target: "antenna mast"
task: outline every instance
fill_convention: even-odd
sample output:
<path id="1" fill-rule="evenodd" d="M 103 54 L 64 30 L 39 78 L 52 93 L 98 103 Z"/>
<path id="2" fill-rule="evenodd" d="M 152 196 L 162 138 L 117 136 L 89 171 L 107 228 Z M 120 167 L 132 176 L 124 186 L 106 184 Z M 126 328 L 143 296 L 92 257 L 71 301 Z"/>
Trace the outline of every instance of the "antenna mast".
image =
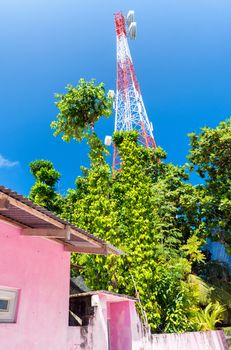
<path id="1" fill-rule="evenodd" d="M 146 110 L 143 101 L 131 56 L 128 44 L 127 36 L 134 40 L 136 37 L 136 24 L 134 15 L 134 11 L 129 11 L 126 20 L 122 12 L 115 13 L 115 21 L 117 44 L 117 78 L 116 85 L 115 108 L 115 124 L 114 131 L 124 131 L 135 130 L 139 132 L 139 142 L 145 147 L 156 147 L 156 145 L 153 134 L 153 128 L 148 118 Z M 116 148 L 114 145 L 113 164 L 113 171 L 119 168 L 119 159 Z"/>

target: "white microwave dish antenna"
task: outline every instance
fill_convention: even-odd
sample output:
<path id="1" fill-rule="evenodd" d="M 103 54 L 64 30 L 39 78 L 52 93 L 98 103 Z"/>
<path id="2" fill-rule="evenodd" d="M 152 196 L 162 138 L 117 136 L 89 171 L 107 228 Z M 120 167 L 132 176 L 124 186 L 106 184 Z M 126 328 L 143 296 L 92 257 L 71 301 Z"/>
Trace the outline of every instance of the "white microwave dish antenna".
<path id="1" fill-rule="evenodd" d="M 105 136 L 104 144 L 107 146 L 110 146 L 112 143 L 112 136 L 106 135 L 108 136 Z"/>
<path id="2" fill-rule="evenodd" d="M 131 24 L 129 26 L 128 31 L 129 33 L 129 37 L 133 40 L 135 40 L 137 35 L 137 26 L 136 22 L 131 22 Z"/>
<path id="3" fill-rule="evenodd" d="M 135 12 L 132 10 L 130 10 L 127 15 L 127 22 L 128 28 L 132 22 L 135 22 Z"/>

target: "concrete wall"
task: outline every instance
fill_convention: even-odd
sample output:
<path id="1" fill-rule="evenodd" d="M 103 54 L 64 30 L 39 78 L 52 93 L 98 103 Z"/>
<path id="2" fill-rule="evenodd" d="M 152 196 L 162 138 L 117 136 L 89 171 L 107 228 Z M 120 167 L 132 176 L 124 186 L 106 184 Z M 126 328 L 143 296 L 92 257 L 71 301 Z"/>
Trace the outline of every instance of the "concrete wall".
<path id="1" fill-rule="evenodd" d="M 107 311 L 108 307 L 106 299 L 102 296 L 98 295 L 94 295 L 92 298 L 92 306 L 94 306 L 94 317 L 90 321 L 89 326 L 85 327 L 68 327 L 68 339 L 67 344 L 68 342 L 67 350 L 79 350 L 77 349 L 86 350 L 109 350 L 108 343 L 108 329 L 107 327 L 108 315 Z"/>
<path id="2" fill-rule="evenodd" d="M 12 323 L 8 324 L 0 323 L 0 350 L 62 350 L 66 349 L 67 340 L 69 299 L 69 264 L 70 254 L 64 251 L 63 246 L 43 238 L 28 237 L 20 235 L 20 229 L 4 222 L 0 220 L 0 288 L 10 287 L 19 289 L 20 293 L 16 323 Z"/>
<path id="3" fill-rule="evenodd" d="M 228 347 L 223 331 L 209 331 L 207 332 L 193 332 L 178 334 L 165 334 L 153 335 L 134 340 L 132 344 L 132 350 L 228 350 Z"/>
<path id="4" fill-rule="evenodd" d="M 224 335 L 223 331 L 209 331 L 207 332 L 194 332 L 179 334 L 169 334 L 152 336 L 152 345 L 151 349 L 160 350 L 166 349 L 167 350 L 179 350 L 177 349 L 186 350 L 228 350 L 228 348 Z"/>

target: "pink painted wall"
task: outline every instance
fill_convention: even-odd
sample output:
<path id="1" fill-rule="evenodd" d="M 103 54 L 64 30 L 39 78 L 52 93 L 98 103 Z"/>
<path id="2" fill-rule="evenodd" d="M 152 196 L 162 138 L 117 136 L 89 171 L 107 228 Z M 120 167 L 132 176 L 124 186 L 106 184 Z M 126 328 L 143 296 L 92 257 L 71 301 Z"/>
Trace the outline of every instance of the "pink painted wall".
<path id="1" fill-rule="evenodd" d="M 131 327 L 130 308 L 129 301 L 124 301 L 122 302 L 118 302 L 110 303 L 110 346 L 111 344 L 110 350 L 132 350 L 132 338 Z"/>
<path id="2" fill-rule="evenodd" d="M 68 315 L 69 305 L 69 265 L 70 254 L 64 251 L 63 246 L 43 238 L 27 237 L 20 235 L 20 229 L 12 225 L 0 221 L 0 287 L 11 287 L 20 289 L 20 296 L 18 306 L 18 311 L 16 323 L 12 324 L 8 324 L 0 323 L 0 350 L 63 350 L 67 348 Z"/>

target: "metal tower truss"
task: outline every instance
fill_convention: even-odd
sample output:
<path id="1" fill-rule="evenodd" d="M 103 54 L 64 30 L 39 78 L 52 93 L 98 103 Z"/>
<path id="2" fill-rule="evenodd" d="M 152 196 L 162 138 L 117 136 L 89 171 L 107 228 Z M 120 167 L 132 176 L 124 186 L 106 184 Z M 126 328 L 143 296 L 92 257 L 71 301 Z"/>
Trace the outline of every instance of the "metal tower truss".
<path id="1" fill-rule="evenodd" d="M 133 18 L 128 16 L 126 23 L 124 16 L 121 12 L 115 13 L 115 19 L 117 42 L 117 75 L 115 103 L 115 126 L 114 131 L 122 131 L 137 130 L 140 136 L 138 141 L 145 147 L 156 147 L 154 138 L 152 125 L 149 120 L 147 114 L 143 101 L 131 56 L 128 44 L 126 26 L 128 29 L 128 33 L 132 27 L 132 38 L 135 38 L 136 24 L 133 20 L 134 18 L 134 11 L 133 14 Z M 114 169 L 118 168 L 118 157 L 116 149 L 114 149 L 113 166 Z"/>

